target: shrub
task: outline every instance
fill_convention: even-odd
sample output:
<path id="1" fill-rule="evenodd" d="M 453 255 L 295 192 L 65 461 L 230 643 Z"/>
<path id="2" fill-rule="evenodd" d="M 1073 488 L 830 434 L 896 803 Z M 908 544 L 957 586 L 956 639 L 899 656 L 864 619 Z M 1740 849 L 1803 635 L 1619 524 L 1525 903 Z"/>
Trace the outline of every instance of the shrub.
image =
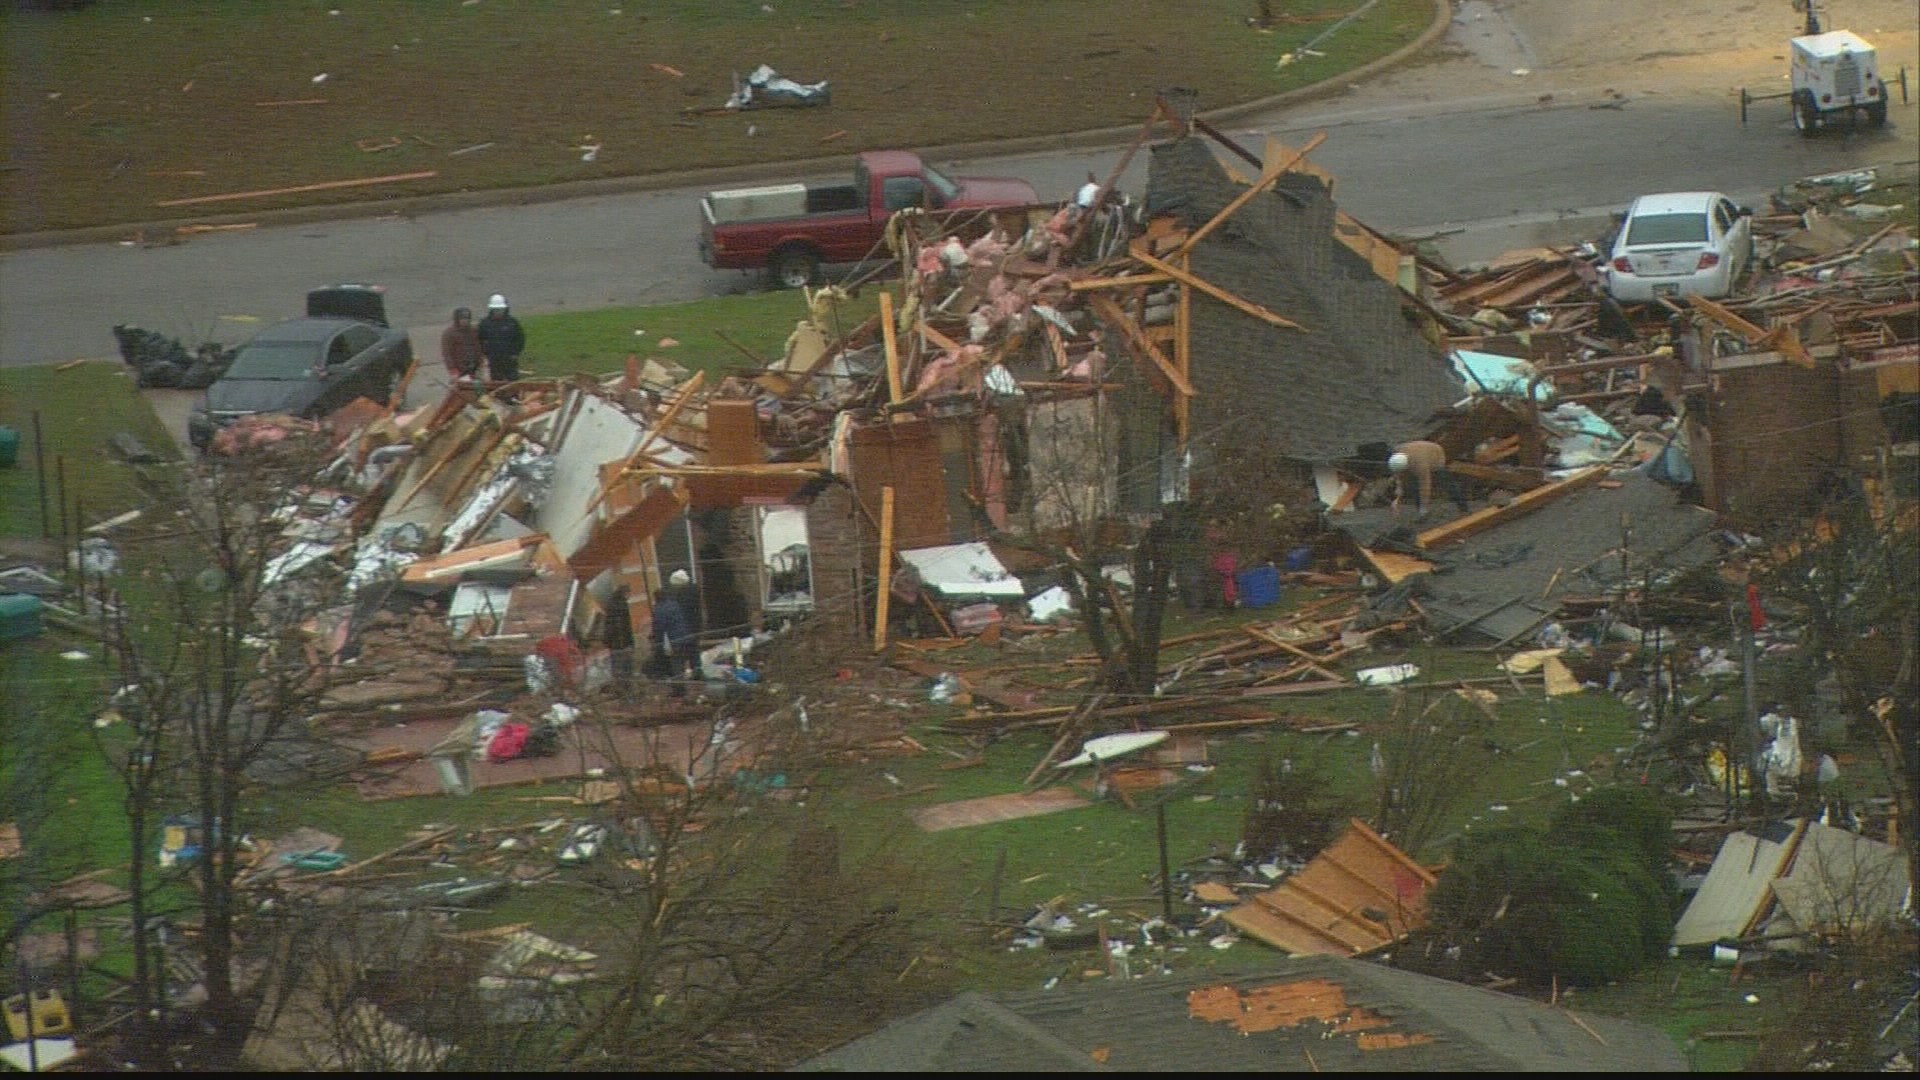
<path id="1" fill-rule="evenodd" d="M 1537 979 L 1589 983 L 1622 978 L 1665 949 L 1672 926 L 1673 890 L 1666 871 L 1670 818 L 1657 797 L 1636 788 L 1608 788 L 1562 810 L 1547 829 L 1515 825 L 1469 836 L 1455 846 L 1452 864 L 1430 897 L 1434 931 L 1460 949 L 1470 968 Z"/>

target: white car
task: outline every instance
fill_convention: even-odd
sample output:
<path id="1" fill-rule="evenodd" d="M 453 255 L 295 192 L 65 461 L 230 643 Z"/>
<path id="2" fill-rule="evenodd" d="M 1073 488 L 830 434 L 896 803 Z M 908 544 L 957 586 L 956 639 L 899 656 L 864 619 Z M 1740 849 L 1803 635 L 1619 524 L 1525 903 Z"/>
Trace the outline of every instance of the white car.
<path id="1" fill-rule="evenodd" d="M 1750 212 L 1719 192 L 1679 192 L 1640 196 L 1630 205 L 1614 241 L 1604 272 L 1608 293 L 1622 303 L 1645 303 L 1662 296 L 1699 296 L 1712 299 L 1726 296 L 1752 262 L 1754 244 Z"/>

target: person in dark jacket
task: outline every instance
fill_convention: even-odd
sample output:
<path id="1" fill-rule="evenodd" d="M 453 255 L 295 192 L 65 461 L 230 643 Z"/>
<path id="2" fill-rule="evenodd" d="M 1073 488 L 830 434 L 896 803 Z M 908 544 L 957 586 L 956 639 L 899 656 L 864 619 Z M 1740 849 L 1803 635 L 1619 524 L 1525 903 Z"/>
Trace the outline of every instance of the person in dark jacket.
<path id="1" fill-rule="evenodd" d="M 453 380 L 476 377 L 483 359 L 483 353 L 471 309 L 463 307 L 454 310 L 452 322 L 443 332 L 441 340 L 441 358 Z"/>
<path id="2" fill-rule="evenodd" d="M 699 623 L 697 606 L 691 603 L 691 577 L 683 570 L 676 570 L 669 578 L 669 587 L 661 589 L 654 600 L 652 635 L 656 650 L 669 657 L 669 679 L 673 685 L 673 697 L 685 697 L 687 683 L 698 670 Z"/>
<path id="3" fill-rule="evenodd" d="M 613 590 L 609 598 L 603 632 L 603 640 L 609 651 L 614 692 L 624 698 L 631 698 L 634 693 L 634 636 L 629 602 L 630 592 L 627 586 L 621 584 Z"/>
<path id="4" fill-rule="evenodd" d="M 488 378 L 495 383 L 511 382 L 519 379 L 519 359 L 524 349 L 526 340 L 524 331 L 517 319 L 511 315 L 506 298 L 500 294 L 494 294 L 489 301 L 487 314 L 476 327 L 480 346 L 488 365 Z"/>

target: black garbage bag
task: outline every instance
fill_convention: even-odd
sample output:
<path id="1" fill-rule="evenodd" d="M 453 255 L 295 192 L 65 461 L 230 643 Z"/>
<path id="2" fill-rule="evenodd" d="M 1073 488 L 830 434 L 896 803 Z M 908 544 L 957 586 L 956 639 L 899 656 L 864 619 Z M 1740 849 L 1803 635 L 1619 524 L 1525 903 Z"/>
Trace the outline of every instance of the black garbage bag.
<path id="1" fill-rule="evenodd" d="M 144 387 L 203 389 L 219 378 L 232 361 L 233 351 L 210 341 L 191 351 L 179 340 L 143 328 L 121 324 L 112 328 L 122 359 L 135 370 L 137 386 Z"/>
<path id="2" fill-rule="evenodd" d="M 235 350 L 227 349 L 212 343 L 201 344 L 196 351 L 191 364 L 182 373 L 179 387 L 187 389 L 204 389 L 210 386 L 222 376 L 233 361 Z"/>
<path id="3" fill-rule="evenodd" d="M 186 369 L 179 365 L 166 360 L 156 360 L 136 368 L 136 385 L 141 388 L 177 388 L 181 386 Z"/>

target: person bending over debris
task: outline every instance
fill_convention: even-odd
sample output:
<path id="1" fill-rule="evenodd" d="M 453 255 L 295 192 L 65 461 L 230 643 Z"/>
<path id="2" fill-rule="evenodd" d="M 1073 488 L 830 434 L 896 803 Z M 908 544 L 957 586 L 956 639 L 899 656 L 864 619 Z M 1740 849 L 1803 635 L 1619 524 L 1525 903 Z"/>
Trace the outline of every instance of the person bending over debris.
<path id="1" fill-rule="evenodd" d="M 1432 490 L 1436 480 L 1461 513 L 1467 513 L 1470 508 L 1457 480 L 1447 467 L 1447 456 L 1443 447 L 1431 441 L 1417 440 L 1400 444 L 1388 458 L 1388 469 L 1394 480 L 1394 495 L 1391 506 L 1397 512 L 1405 494 L 1409 473 L 1418 480 L 1416 509 L 1419 516 L 1424 517 L 1431 507 Z"/>
<path id="2" fill-rule="evenodd" d="M 516 381 L 519 377 L 519 359 L 525 347 L 526 337 L 519 321 L 510 314 L 508 302 L 502 294 L 494 294 L 489 301 L 487 314 L 476 327 L 479 343 L 487 363 L 489 380 L 499 383 Z"/>
<path id="3" fill-rule="evenodd" d="M 453 311 L 452 323 L 443 331 L 441 342 L 441 357 L 450 377 L 456 381 L 476 377 L 483 359 L 481 342 L 474 324 L 471 309 L 463 307 Z"/>

